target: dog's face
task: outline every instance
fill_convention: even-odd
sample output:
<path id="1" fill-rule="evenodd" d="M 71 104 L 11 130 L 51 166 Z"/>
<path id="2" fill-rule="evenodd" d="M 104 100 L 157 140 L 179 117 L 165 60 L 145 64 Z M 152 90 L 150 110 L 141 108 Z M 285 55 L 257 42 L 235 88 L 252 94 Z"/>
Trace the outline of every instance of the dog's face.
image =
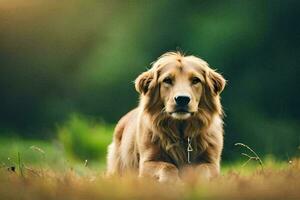
<path id="1" fill-rule="evenodd" d="M 163 101 L 166 113 L 177 119 L 186 119 L 198 111 L 198 107 L 202 93 L 202 83 L 204 82 L 204 78 L 197 68 L 189 63 L 185 63 L 181 61 L 174 60 L 176 61 L 170 63 L 161 69 L 160 76 L 158 80 L 161 100 Z"/>
<path id="2" fill-rule="evenodd" d="M 201 104 L 211 98 L 218 96 L 225 86 L 225 81 L 221 75 L 209 68 L 207 63 L 199 58 L 192 56 L 185 57 L 177 53 L 170 53 L 164 55 L 155 62 L 150 70 L 140 75 L 136 81 L 136 88 L 142 95 L 151 97 L 148 101 L 153 104 L 155 101 L 159 101 L 163 105 L 161 110 L 175 119 L 185 120 L 198 113 L 199 109 L 201 109 Z"/>

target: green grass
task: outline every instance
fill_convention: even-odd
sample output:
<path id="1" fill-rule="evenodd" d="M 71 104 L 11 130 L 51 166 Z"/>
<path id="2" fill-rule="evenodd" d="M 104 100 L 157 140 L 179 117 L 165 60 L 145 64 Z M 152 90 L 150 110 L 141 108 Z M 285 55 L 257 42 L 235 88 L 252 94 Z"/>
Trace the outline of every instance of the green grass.
<path id="1" fill-rule="evenodd" d="M 21 156 L 22 161 L 29 164 L 34 165 L 51 165 L 55 163 L 58 164 L 63 156 L 63 151 L 62 147 L 58 142 L 52 141 L 53 142 L 38 140 L 30 140 L 14 138 L 0 138 L 0 159 L 1 163 L 8 165 L 13 165 L 17 163 L 18 153 L 19 152 Z"/>
<path id="2" fill-rule="evenodd" d="M 65 152 L 71 159 L 78 160 L 99 160 L 103 162 L 105 158 L 108 144 L 112 141 L 112 135 L 114 126 L 110 125 L 94 120 L 86 118 L 76 114 L 74 114 L 62 125 L 58 127 L 58 138 L 64 148 Z"/>
<path id="3" fill-rule="evenodd" d="M 37 168 L 49 169 L 57 171 L 65 171 L 70 169 L 74 169 L 79 172 L 84 170 L 83 169 L 87 164 L 90 169 L 97 170 L 103 170 L 105 166 L 105 156 L 101 157 L 103 158 L 89 160 L 87 159 L 81 159 L 77 158 L 75 159 L 68 153 L 65 150 L 62 143 L 58 140 L 45 141 L 41 140 L 33 140 L 14 138 L 0 138 L 0 163 L 3 168 L 18 167 L 19 158 L 26 167 Z"/>
<path id="4" fill-rule="evenodd" d="M 112 141 L 113 128 L 114 126 L 76 114 L 72 114 L 64 123 L 57 126 L 57 139 L 47 140 L 48 141 L 42 140 L 22 139 L 15 137 L 10 138 L 6 137 L 0 138 L 0 163 L 2 167 L 17 167 L 20 161 L 23 163 L 25 167 L 33 167 L 46 168 L 59 171 L 71 169 L 74 169 L 80 172 L 84 171 L 84 169 L 87 165 L 90 169 L 99 170 L 103 170 L 105 166 L 105 161 L 108 144 Z"/>
<path id="5" fill-rule="evenodd" d="M 47 167 L 56 170 L 60 170 L 70 168 L 82 170 L 87 162 L 88 167 L 94 170 L 103 170 L 105 167 L 105 154 L 107 145 L 111 139 L 106 138 L 106 140 L 103 145 L 103 147 L 92 149 L 91 146 L 89 150 L 83 150 L 83 152 L 87 152 L 91 149 L 94 151 L 102 151 L 101 157 L 90 159 L 78 158 L 73 152 L 69 152 L 68 148 L 65 148 L 62 142 L 58 140 L 45 141 L 41 140 L 30 140 L 14 138 L 0 138 L 0 162 L 2 166 L 17 166 L 18 162 L 18 153 L 20 153 L 21 160 L 26 166 L 39 167 Z M 259 163 L 255 161 L 251 161 L 245 166 L 242 165 L 248 160 L 241 155 L 241 159 L 237 161 L 222 163 L 222 174 L 226 174 L 233 170 L 246 175 L 260 169 Z M 287 161 L 281 161 L 272 156 L 266 156 L 263 160 L 264 168 L 271 168 L 282 169 L 289 165 Z M 96 137 L 91 140 L 97 140 Z M 98 145 L 96 141 L 94 145 Z M 84 148 L 84 146 L 80 146 L 80 148 Z"/>
<path id="6" fill-rule="evenodd" d="M 233 171 L 245 176 L 250 175 L 255 172 L 262 169 L 258 162 L 253 160 L 249 162 L 245 165 L 247 161 L 247 159 L 243 159 L 243 157 L 241 157 L 241 159 L 236 161 L 223 163 L 222 165 L 221 172 L 224 175 L 233 172 Z M 270 169 L 282 170 L 289 166 L 289 161 L 285 161 L 276 159 L 274 156 L 268 155 L 270 156 L 265 156 L 263 159 L 263 168 Z"/>
<path id="7" fill-rule="evenodd" d="M 243 164 L 247 159 L 241 156 L 241 160 L 231 163 L 223 163 L 221 176 L 213 181 L 207 182 L 203 180 L 193 179 L 189 182 L 182 184 L 161 184 L 148 180 L 142 180 L 135 177 L 128 177 L 109 179 L 103 176 L 105 164 L 104 159 L 99 159 L 89 160 L 87 167 L 84 160 L 70 158 L 70 154 L 65 152 L 60 141 L 25 140 L 14 138 L 0 138 L 0 157 L 2 166 L 0 172 L 0 199 L 7 199 L 112 199 L 197 199 L 201 198 L 208 199 L 284 199 L 294 198 L 296 199 L 300 197 L 300 161 L 295 159 L 289 163 L 286 161 L 279 161 L 270 156 L 263 159 L 263 171 L 257 161 L 252 161 L 244 166 Z M 8 169 L 13 166 L 15 167 L 14 171 Z"/>
<path id="8" fill-rule="evenodd" d="M 24 199 L 28 200 L 43 199 L 165 199 L 273 199 L 293 198 L 300 199 L 300 159 L 281 161 L 272 156 L 267 156 L 262 159 L 262 166 L 254 159 L 244 164 L 248 160 L 248 156 L 254 156 L 246 149 L 241 149 L 248 154 L 240 155 L 240 160 L 222 163 L 221 176 L 209 182 L 192 177 L 187 182 L 179 184 L 163 184 L 130 176 L 126 177 L 109 179 L 104 176 L 106 149 L 112 138 L 113 126 L 93 120 L 87 119 L 78 115 L 73 115 L 65 122 L 57 127 L 57 139 L 49 140 L 34 140 L 15 138 L 0 138 L 0 161 L 1 165 L 0 176 L 0 199 Z"/>

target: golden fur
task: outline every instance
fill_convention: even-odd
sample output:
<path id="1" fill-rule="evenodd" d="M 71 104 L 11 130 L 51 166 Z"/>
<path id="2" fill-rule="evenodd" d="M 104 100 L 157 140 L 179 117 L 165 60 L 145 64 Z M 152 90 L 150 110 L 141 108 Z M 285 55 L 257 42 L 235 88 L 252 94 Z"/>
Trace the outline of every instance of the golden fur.
<path id="1" fill-rule="evenodd" d="M 223 113 L 219 96 L 225 85 L 225 80 L 221 75 L 210 68 L 206 62 L 201 59 L 194 56 L 185 56 L 177 52 L 170 52 L 163 55 L 153 64 L 152 68 L 142 74 L 136 79 L 135 84 L 136 89 L 140 94 L 140 101 L 139 106 L 124 116 L 116 126 L 112 144 L 108 147 L 107 166 L 107 171 L 108 175 L 121 175 L 127 172 L 138 172 L 140 177 L 148 176 L 156 178 L 160 181 L 167 181 L 178 180 L 184 170 L 192 168 L 202 177 L 210 178 L 219 174 L 220 168 L 221 153 L 223 146 L 223 123 L 222 119 Z M 191 100 L 188 106 L 188 113 L 183 114 L 175 112 L 174 96 L 178 94 L 188 94 Z M 187 151 L 187 138 L 191 138 L 191 145 L 193 149 L 191 153 L 191 164 L 188 164 Z"/>

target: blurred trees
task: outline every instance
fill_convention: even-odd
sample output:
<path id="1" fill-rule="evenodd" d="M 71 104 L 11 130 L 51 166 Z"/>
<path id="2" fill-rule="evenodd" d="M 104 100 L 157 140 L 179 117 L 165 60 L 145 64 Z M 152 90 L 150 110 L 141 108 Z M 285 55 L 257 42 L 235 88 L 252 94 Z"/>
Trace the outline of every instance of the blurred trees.
<path id="1" fill-rule="evenodd" d="M 255 147 L 260 153 L 273 153 L 283 158 L 294 155 L 300 142 L 300 137 L 298 131 L 300 127 L 299 84 L 300 69 L 297 65 L 299 61 L 299 27 L 297 23 L 299 19 L 299 1 L 269 1 L 265 0 L 245 1 L 230 0 L 226 1 L 152 1 L 74 1 L 36 1 L 6 0 L 0 4 L 0 124 L 2 131 L 13 130 L 25 136 L 43 137 L 52 135 L 53 125 L 64 120 L 72 111 L 101 118 L 110 123 L 114 123 L 125 113 L 137 104 L 138 99 L 132 83 L 138 74 L 147 69 L 152 61 L 166 51 L 180 49 L 187 53 L 200 56 L 222 73 L 229 82 L 223 94 L 223 103 L 226 114 L 225 159 L 230 159 L 236 151 L 232 145 L 236 142 L 243 142 Z"/>

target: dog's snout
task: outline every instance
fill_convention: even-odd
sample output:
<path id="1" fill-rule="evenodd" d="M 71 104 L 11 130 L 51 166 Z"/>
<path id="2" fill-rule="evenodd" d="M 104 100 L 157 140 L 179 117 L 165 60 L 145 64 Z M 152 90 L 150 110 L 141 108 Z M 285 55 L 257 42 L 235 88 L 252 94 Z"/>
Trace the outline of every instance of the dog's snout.
<path id="1" fill-rule="evenodd" d="M 191 100 L 189 96 L 177 96 L 174 98 L 177 105 L 180 106 L 187 106 L 190 101 Z"/>

